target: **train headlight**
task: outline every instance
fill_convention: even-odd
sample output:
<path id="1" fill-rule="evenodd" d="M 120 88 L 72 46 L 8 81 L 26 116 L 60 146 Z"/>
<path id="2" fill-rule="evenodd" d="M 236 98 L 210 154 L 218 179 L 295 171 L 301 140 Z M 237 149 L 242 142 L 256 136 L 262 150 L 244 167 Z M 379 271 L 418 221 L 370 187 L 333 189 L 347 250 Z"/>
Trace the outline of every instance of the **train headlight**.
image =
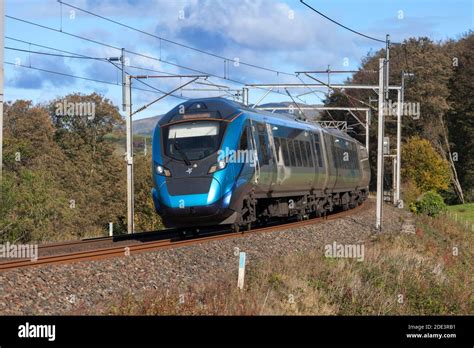
<path id="1" fill-rule="evenodd" d="M 211 166 L 208 172 L 208 174 L 211 174 L 220 170 L 224 169 L 227 165 L 227 161 L 225 160 L 220 160 L 215 164 Z"/>
<path id="2" fill-rule="evenodd" d="M 156 168 L 156 173 L 159 175 L 169 177 L 171 176 L 171 172 L 165 167 L 161 165 L 157 165 Z"/>

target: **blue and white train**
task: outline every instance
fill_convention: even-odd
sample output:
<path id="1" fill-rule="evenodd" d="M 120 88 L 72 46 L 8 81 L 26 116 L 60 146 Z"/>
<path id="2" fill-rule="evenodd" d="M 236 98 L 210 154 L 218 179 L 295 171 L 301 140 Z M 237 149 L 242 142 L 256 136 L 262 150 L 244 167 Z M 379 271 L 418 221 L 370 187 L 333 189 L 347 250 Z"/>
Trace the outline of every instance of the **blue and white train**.
<path id="1" fill-rule="evenodd" d="M 194 227 L 214 225 L 231 225 L 235 230 L 250 228 L 253 223 L 266 221 L 271 218 L 295 217 L 301 219 L 312 216 L 320 216 L 337 208 L 346 210 L 360 204 L 367 198 L 370 173 L 367 151 L 363 145 L 343 132 L 335 129 L 326 129 L 314 124 L 300 120 L 289 114 L 272 113 L 247 107 L 242 104 L 221 98 L 191 99 L 177 106 L 160 119 L 153 133 L 153 171 L 154 185 L 152 193 L 156 210 L 166 227 Z"/>

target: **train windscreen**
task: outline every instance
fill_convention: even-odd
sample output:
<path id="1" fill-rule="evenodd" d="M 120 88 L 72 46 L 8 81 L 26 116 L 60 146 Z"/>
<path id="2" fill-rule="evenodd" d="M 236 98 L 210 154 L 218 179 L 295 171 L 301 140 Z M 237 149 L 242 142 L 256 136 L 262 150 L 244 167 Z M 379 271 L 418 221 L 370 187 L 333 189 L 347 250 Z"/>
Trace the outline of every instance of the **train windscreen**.
<path id="1" fill-rule="evenodd" d="M 202 159 L 217 151 L 220 143 L 221 133 L 221 126 L 219 122 L 205 121 L 200 121 L 198 122 L 189 122 L 181 123 L 169 126 L 165 131 L 165 147 L 166 155 L 178 160 L 184 160 L 185 162 Z"/>

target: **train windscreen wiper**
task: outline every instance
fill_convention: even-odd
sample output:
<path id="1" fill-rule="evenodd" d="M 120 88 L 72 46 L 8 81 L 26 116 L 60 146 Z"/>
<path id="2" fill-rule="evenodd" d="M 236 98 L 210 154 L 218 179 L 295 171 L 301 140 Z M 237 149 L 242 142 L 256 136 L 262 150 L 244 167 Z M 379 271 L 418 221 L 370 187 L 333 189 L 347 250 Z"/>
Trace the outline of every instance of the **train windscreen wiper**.
<path id="1" fill-rule="evenodd" d="M 178 152 L 184 161 L 186 165 L 190 166 L 191 164 L 191 163 L 185 153 L 178 145 L 176 140 L 174 141 L 173 142 L 173 146 Z"/>

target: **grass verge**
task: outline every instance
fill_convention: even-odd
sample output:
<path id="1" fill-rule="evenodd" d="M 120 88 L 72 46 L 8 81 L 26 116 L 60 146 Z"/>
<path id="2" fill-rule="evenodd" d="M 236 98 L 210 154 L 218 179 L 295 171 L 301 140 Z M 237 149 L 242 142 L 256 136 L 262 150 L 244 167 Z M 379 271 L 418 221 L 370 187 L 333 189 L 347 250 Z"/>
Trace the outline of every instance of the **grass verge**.
<path id="1" fill-rule="evenodd" d="M 462 221 L 466 221 L 470 223 L 470 224 L 474 224 L 474 203 L 469 203 L 465 204 L 462 204 L 458 205 L 448 206 L 448 212 L 449 210 L 451 216 L 457 220 Z"/>
<path id="2" fill-rule="evenodd" d="M 416 218 L 416 233 L 384 234 L 375 236 L 364 244 L 364 261 L 344 258 L 326 258 L 322 248 L 306 254 L 293 254 L 268 260 L 258 264 L 248 264 L 244 290 L 236 289 L 236 274 L 228 275 L 218 281 L 191 285 L 184 289 L 159 289 L 135 295 L 128 293 L 103 306 L 99 311 L 104 314 L 121 315 L 315 315 L 463 315 L 474 313 L 473 256 L 474 234 L 445 216 L 434 218 L 420 216 Z"/>

